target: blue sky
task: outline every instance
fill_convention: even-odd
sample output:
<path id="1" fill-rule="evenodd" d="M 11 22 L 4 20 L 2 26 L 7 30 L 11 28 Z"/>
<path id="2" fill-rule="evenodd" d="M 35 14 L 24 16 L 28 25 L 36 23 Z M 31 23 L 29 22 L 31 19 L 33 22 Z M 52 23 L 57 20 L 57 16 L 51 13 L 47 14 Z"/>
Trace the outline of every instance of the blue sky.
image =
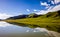
<path id="1" fill-rule="evenodd" d="M 0 18 L 4 17 L 3 18 L 8 16 L 9 17 L 10 15 L 21 15 L 21 14 L 30 14 L 30 13 L 34 13 L 34 12 L 37 13 L 37 14 L 44 13 L 44 11 L 49 12 L 47 10 L 49 10 L 50 11 L 50 9 L 51 9 L 59 5 L 60 5 L 60 0 L 0 0 L 0 14 L 1 15 Z M 2 16 L 2 14 L 7 16 Z M 58 11 L 59 9 L 57 9 Z M 54 11 L 54 10 L 53 11 Z M 9 16 L 8 15 L 9 15 Z"/>
<path id="2" fill-rule="evenodd" d="M 43 9 L 38 7 L 40 7 L 40 0 L 6 0 L 4 1 L 0 1 L 0 10 L 1 8 L 0 12 L 11 14 L 15 14 L 13 15 L 17 14 L 21 14 L 19 13 L 26 14 L 31 12 L 27 12 L 26 9 L 30 9 L 32 11 L 34 9 Z"/>

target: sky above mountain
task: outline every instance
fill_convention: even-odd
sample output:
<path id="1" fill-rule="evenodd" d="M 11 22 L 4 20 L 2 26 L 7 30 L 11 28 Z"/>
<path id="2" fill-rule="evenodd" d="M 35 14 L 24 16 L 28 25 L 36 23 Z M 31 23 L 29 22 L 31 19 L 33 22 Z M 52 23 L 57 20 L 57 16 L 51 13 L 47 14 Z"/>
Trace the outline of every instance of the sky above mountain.
<path id="1" fill-rule="evenodd" d="M 5 19 L 11 16 L 13 16 L 25 14 L 35 13 L 38 14 L 46 14 L 44 13 L 55 11 L 60 10 L 60 0 L 0 0 L 0 19 Z"/>

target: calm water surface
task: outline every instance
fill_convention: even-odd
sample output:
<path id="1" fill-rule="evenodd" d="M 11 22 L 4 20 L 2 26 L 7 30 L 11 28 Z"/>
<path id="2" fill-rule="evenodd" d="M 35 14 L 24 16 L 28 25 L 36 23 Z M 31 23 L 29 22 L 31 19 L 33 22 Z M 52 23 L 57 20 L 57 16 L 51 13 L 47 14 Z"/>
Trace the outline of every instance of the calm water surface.
<path id="1" fill-rule="evenodd" d="M 40 27 L 34 28 L 24 27 L 11 24 L 10 24 L 6 22 L 1 21 L 0 24 L 0 36 L 3 37 L 59 37 L 60 35 L 60 33 L 55 32 L 51 31 L 46 30 L 48 29 L 42 28 L 38 28 Z"/>

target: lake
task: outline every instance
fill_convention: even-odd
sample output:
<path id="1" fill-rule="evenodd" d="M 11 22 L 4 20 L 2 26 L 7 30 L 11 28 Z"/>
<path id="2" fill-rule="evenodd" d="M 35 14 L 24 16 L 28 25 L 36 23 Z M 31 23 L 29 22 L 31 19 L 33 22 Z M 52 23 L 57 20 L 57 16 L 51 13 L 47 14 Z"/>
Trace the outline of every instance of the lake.
<path id="1" fill-rule="evenodd" d="M 60 33 L 52 31 L 47 30 L 47 29 L 43 28 L 35 27 L 37 28 L 32 28 L 25 26 L 27 27 L 21 26 L 20 26 L 12 24 L 2 21 L 0 21 L 0 37 L 59 37 L 60 35 Z"/>

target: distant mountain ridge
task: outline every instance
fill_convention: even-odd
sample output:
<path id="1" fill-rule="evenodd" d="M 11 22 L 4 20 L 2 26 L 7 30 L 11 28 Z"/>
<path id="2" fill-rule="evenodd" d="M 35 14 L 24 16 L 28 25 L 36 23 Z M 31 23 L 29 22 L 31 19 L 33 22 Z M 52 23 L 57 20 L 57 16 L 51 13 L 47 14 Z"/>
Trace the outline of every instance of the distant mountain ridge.
<path id="1" fill-rule="evenodd" d="M 20 19 L 28 17 L 28 15 L 20 15 L 16 16 L 7 18 L 8 19 Z"/>
<path id="2" fill-rule="evenodd" d="M 31 18 L 42 17 L 40 16 L 44 17 L 48 17 L 46 18 L 50 17 L 54 18 L 57 17 L 55 18 L 60 18 L 60 9 L 59 11 L 51 12 L 46 13 L 48 14 L 42 15 L 38 15 L 34 13 L 27 15 L 20 15 L 8 18 L 6 19 L 20 19 L 27 18 Z"/>

